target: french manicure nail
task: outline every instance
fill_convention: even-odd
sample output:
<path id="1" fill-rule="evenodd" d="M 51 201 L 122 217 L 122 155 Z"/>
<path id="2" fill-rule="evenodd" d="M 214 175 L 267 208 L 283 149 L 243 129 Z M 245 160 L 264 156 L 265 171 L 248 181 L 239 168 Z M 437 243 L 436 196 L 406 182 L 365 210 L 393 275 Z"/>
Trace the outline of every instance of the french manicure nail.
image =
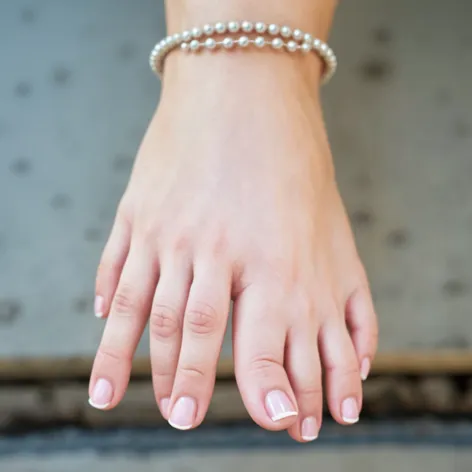
<path id="1" fill-rule="evenodd" d="M 305 441 L 312 441 L 318 438 L 318 428 L 317 421 L 315 417 L 308 417 L 303 420 L 301 430 L 302 439 Z"/>
<path id="2" fill-rule="evenodd" d="M 173 427 L 180 430 L 187 430 L 193 427 L 193 422 L 194 424 L 197 407 L 195 399 L 188 397 L 182 397 L 178 399 L 173 408 L 169 419 L 168 420 L 169 424 Z"/>
<path id="3" fill-rule="evenodd" d="M 162 415 L 166 418 L 168 418 L 168 411 L 170 400 L 169 398 L 164 398 L 160 400 L 160 407 Z"/>
<path id="4" fill-rule="evenodd" d="M 95 299 L 94 304 L 94 308 L 95 316 L 98 318 L 102 318 L 104 315 L 103 310 L 104 312 L 104 298 L 101 296 L 96 296 Z"/>
<path id="5" fill-rule="evenodd" d="M 359 421 L 359 410 L 357 402 L 355 398 L 351 397 L 344 400 L 341 408 L 342 418 L 346 423 L 353 424 Z"/>
<path id="6" fill-rule="evenodd" d="M 89 400 L 89 404 L 93 407 L 99 409 L 104 409 L 110 405 L 113 395 L 113 388 L 111 384 L 108 380 L 102 379 L 98 379 L 96 383 L 92 392 L 92 395 Z"/>
<path id="7" fill-rule="evenodd" d="M 371 366 L 369 358 L 365 358 L 362 360 L 361 367 L 361 378 L 364 382 L 366 380 L 369 374 L 370 370 L 370 366 Z"/>
<path id="8" fill-rule="evenodd" d="M 279 390 L 275 390 L 268 393 L 266 397 L 265 402 L 266 409 L 268 414 L 274 422 L 288 417 L 297 415 L 297 411 L 296 411 L 287 395 L 283 392 Z"/>

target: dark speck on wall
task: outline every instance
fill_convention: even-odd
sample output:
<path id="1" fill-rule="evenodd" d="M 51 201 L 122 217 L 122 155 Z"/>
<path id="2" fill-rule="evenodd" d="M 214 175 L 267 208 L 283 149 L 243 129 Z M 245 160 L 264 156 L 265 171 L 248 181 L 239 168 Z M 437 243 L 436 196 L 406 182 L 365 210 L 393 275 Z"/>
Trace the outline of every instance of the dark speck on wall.
<path id="1" fill-rule="evenodd" d="M 373 32 L 373 38 L 376 43 L 383 44 L 387 44 L 391 42 L 393 37 L 392 32 L 386 27 L 378 27 L 380 28 L 376 28 Z"/>
<path id="2" fill-rule="evenodd" d="M 126 61 L 131 59 L 135 56 L 136 52 L 136 47 L 131 43 L 127 42 L 122 44 L 121 44 L 118 50 L 118 55 L 121 60 Z"/>
<path id="3" fill-rule="evenodd" d="M 31 7 L 25 7 L 23 8 L 22 8 L 20 13 L 20 17 L 23 23 L 28 24 L 34 23 L 37 17 L 37 13 L 36 10 Z"/>
<path id="4" fill-rule="evenodd" d="M 435 97 L 436 101 L 439 106 L 444 107 L 450 104 L 452 100 L 452 95 L 450 90 L 444 87 L 443 87 L 439 89 L 438 89 Z"/>
<path id="5" fill-rule="evenodd" d="M 54 67 L 53 73 L 52 75 L 54 84 L 61 86 L 65 85 L 70 79 L 72 74 L 70 70 L 67 68 L 63 66 L 59 66 L 55 68 Z"/>
<path id="6" fill-rule="evenodd" d="M 367 188 L 371 187 L 372 183 L 372 177 L 368 174 L 360 174 L 356 179 L 356 183 L 359 188 Z"/>
<path id="7" fill-rule="evenodd" d="M 15 90 L 15 95 L 22 98 L 30 96 L 32 93 L 32 85 L 27 82 L 23 81 L 16 83 Z"/>
<path id="8" fill-rule="evenodd" d="M 399 228 L 391 231 L 387 236 L 387 244 L 392 247 L 397 248 L 401 248 L 406 246 L 409 240 L 409 235 L 407 230 L 403 228 Z"/>
<path id="9" fill-rule="evenodd" d="M 351 217 L 352 223 L 355 227 L 367 227 L 371 226 L 374 221 L 374 217 L 372 213 L 370 211 L 366 210 L 358 210 L 354 212 L 353 212 Z"/>
<path id="10" fill-rule="evenodd" d="M 12 162 L 10 167 L 11 171 L 14 175 L 20 176 L 24 176 L 29 174 L 31 171 L 31 164 L 29 160 L 25 158 L 19 158 Z"/>
<path id="11" fill-rule="evenodd" d="M 0 299 L 0 324 L 12 324 L 17 318 L 21 313 L 22 309 L 20 302 L 18 300 L 10 299 Z"/>
<path id="12" fill-rule="evenodd" d="M 70 196 L 66 194 L 62 194 L 60 193 L 53 196 L 50 203 L 51 207 L 56 210 L 63 209 L 71 206 L 72 202 L 72 200 Z"/>
<path id="13" fill-rule="evenodd" d="M 379 82 L 384 81 L 390 78 L 393 72 L 393 68 L 390 62 L 383 58 L 370 58 L 363 62 L 360 69 L 362 77 L 367 81 L 372 82 Z"/>
<path id="14" fill-rule="evenodd" d="M 452 335 L 454 336 L 447 337 L 441 340 L 436 346 L 436 348 L 441 349 L 465 349 L 469 347 L 468 339 L 464 336 L 458 335 Z"/>
<path id="15" fill-rule="evenodd" d="M 95 228 L 91 227 L 93 228 L 87 228 L 84 233 L 84 239 L 87 241 L 92 242 L 99 241 L 101 236 L 101 233 L 99 229 Z"/>
<path id="16" fill-rule="evenodd" d="M 91 313 L 93 308 L 92 303 L 90 297 L 84 296 L 77 298 L 73 300 L 72 307 L 74 312 L 78 314 L 82 314 Z"/>
<path id="17" fill-rule="evenodd" d="M 462 118 L 459 118 L 454 121 L 453 126 L 453 133 L 455 137 L 460 139 L 464 139 L 470 136 L 471 134 L 471 127 L 466 120 Z"/>
<path id="18" fill-rule="evenodd" d="M 116 155 L 113 161 L 113 169 L 117 172 L 128 172 L 130 171 L 134 161 L 133 157 L 129 155 L 123 154 L 119 154 L 117 155 Z"/>
<path id="19" fill-rule="evenodd" d="M 451 278 L 445 282 L 442 288 L 445 295 L 452 297 L 457 297 L 465 295 L 468 291 L 468 286 L 461 280 L 457 278 Z"/>

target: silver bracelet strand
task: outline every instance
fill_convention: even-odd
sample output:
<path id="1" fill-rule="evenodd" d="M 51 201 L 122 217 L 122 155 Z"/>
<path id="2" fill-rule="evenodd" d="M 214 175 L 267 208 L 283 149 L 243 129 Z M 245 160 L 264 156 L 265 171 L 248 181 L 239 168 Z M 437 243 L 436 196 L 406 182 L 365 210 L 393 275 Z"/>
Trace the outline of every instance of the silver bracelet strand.
<path id="1" fill-rule="evenodd" d="M 326 84 L 333 76 L 337 67 L 337 60 L 333 51 L 326 43 L 299 29 L 292 29 L 287 25 L 268 24 L 262 22 L 238 21 L 230 21 L 207 24 L 202 27 L 196 27 L 167 37 L 155 45 L 150 55 L 149 63 L 152 70 L 158 77 L 162 76 L 165 59 L 170 52 L 178 48 L 185 52 L 192 53 L 204 50 L 213 51 L 217 49 L 228 50 L 236 47 L 243 48 L 250 46 L 261 49 L 267 47 L 292 53 L 300 52 L 305 54 L 315 53 L 323 60 L 324 68 L 322 83 Z M 222 35 L 227 35 L 222 39 L 218 39 Z"/>

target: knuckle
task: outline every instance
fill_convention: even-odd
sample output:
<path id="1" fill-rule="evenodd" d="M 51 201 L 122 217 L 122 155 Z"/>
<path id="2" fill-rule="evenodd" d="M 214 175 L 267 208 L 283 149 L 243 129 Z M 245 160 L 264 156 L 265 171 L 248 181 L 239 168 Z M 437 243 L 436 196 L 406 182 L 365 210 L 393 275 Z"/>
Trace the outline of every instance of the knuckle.
<path id="1" fill-rule="evenodd" d="M 334 375 L 337 377 L 342 377 L 346 378 L 355 377 L 357 381 L 360 377 L 360 370 L 356 362 L 351 366 L 329 365 L 325 365 L 326 374 Z"/>
<path id="2" fill-rule="evenodd" d="M 136 236 L 140 243 L 142 245 L 147 248 L 151 248 L 156 246 L 156 244 L 161 236 L 159 226 L 153 222 L 149 222 L 151 223 L 143 224 L 137 231 Z M 144 220 L 146 221 L 149 219 L 147 218 Z"/>
<path id="3" fill-rule="evenodd" d="M 209 304 L 200 302 L 186 312 L 186 321 L 191 331 L 196 334 L 203 335 L 213 334 L 217 329 L 219 324 L 219 317 L 215 309 Z"/>
<path id="4" fill-rule="evenodd" d="M 102 361 L 109 363 L 119 364 L 129 362 L 131 362 L 131 355 L 124 350 L 117 349 L 110 346 L 101 345 L 97 352 L 97 357 Z"/>
<path id="5" fill-rule="evenodd" d="M 297 389 L 296 393 L 297 397 L 306 398 L 306 399 L 321 398 L 322 394 L 322 390 L 320 385 L 302 385 Z"/>
<path id="6" fill-rule="evenodd" d="M 152 377 L 154 385 L 160 389 L 167 383 L 173 384 L 173 382 L 175 375 L 175 370 L 172 371 L 168 370 L 161 366 L 153 366 Z"/>
<path id="7" fill-rule="evenodd" d="M 180 330 L 179 315 L 176 309 L 167 304 L 157 303 L 152 308 L 150 319 L 150 331 L 152 338 L 157 340 L 173 338 Z"/>
<path id="8" fill-rule="evenodd" d="M 192 366 L 185 365 L 187 366 L 180 366 L 178 369 L 178 374 L 184 376 L 182 377 L 187 378 L 193 380 L 200 380 L 206 377 L 206 372 L 200 367 L 194 365 Z"/>
<path id="9" fill-rule="evenodd" d="M 224 257 L 228 252 L 229 247 L 229 243 L 227 235 L 225 229 L 219 229 L 215 234 L 214 238 L 210 241 L 210 251 L 213 257 L 218 259 Z"/>
<path id="10" fill-rule="evenodd" d="M 190 230 L 185 230 L 187 231 L 182 231 L 171 239 L 170 246 L 173 253 L 178 254 L 186 254 L 191 249 L 192 243 L 192 238 Z"/>
<path id="11" fill-rule="evenodd" d="M 265 354 L 260 354 L 251 359 L 249 366 L 249 370 L 255 375 L 262 378 L 267 378 L 271 376 L 275 369 L 280 369 L 280 364 L 273 356 Z"/>
<path id="12" fill-rule="evenodd" d="M 113 313 L 120 316 L 131 316 L 134 312 L 137 305 L 137 298 L 135 294 L 135 289 L 129 285 L 123 283 L 118 289 L 115 295 L 113 302 Z"/>

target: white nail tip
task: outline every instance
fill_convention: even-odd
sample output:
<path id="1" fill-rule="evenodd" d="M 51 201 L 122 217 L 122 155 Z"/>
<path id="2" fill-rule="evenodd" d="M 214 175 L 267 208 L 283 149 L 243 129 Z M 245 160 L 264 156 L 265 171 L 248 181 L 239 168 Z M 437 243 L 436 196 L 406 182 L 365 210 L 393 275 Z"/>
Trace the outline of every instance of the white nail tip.
<path id="1" fill-rule="evenodd" d="M 294 412 L 286 412 L 276 415 L 271 418 L 273 422 L 279 421 L 283 419 L 288 417 L 297 416 L 298 413 L 293 411 Z"/>
<path id="2" fill-rule="evenodd" d="M 100 312 L 101 313 L 95 313 L 95 317 L 99 318 L 99 319 L 103 318 L 104 314 Z"/>
<path id="3" fill-rule="evenodd" d="M 354 424 L 358 422 L 359 420 L 359 418 L 352 418 L 342 417 L 343 421 L 349 424 Z"/>
<path id="4" fill-rule="evenodd" d="M 187 430 L 191 429 L 194 426 L 192 425 L 185 425 L 187 426 L 178 425 L 174 423 L 170 420 L 168 420 L 168 422 L 173 428 L 184 431 Z"/>
<path id="5" fill-rule="evenodd" d="M 111 403 L 101 404 L 103 405 L 96 404 L 89 398 L 88 402 L 91 407 L 98 409 L 102 409 L 100 410 L 107 408 L 110 404 Z"/>
<path id="6" fill-rule="evenodd" d="M 312 441 L 317 439 L 318 438 L 317 434 L 316 436 L 302 436 L 302 438 L 303 440 L 309 442 L 307 441 Z"/>

